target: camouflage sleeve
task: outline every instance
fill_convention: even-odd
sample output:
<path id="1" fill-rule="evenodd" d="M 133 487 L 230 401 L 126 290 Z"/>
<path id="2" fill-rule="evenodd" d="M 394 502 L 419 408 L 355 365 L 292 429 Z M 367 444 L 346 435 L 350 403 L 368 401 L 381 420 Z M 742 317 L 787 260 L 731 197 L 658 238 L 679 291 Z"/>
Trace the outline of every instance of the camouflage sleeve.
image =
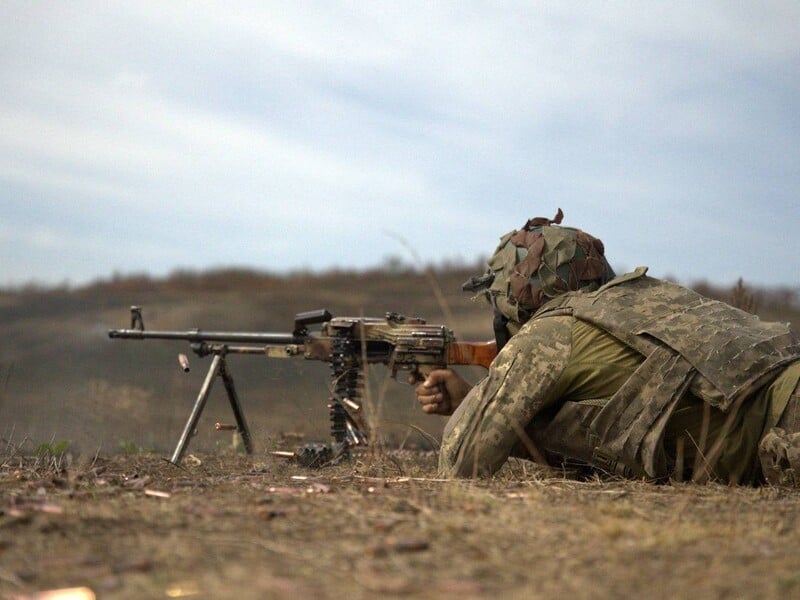
<path id="1" fill-rule="evenodd" d="M 474 387 L 451 417 L 445 428 L 439 460 L 440 475 L 448 477 L 467 477 L 490 474 L 498 470 L 507 459 L 518 438 L 515 432 L 525 428 L 539 411 L 557 401 L 559 395 L 556 385 L 570 358 L 573 318 L 568 316 L 545 318 L 527 323 L 508 343 L 494 361 L 486 378 Z"/>

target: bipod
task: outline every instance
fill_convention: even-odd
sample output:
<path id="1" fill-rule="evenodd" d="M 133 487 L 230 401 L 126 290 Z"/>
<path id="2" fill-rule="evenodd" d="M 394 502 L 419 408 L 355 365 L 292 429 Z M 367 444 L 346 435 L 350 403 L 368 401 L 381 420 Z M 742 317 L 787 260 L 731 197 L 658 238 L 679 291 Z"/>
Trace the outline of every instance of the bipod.
<path id="1" fill-rule="evenodd" d="M 215 348 L 213 359 L 192 411 L 176 447 L 169 462 L 178 466 L 191 438 L 195 435 L 197 425 L 217 375 L 221 377 L 237 424 L 236 429 L 241 437 L 248 455 L 253 453 L 250 431 L 244 416 L 235 388 L 233 379 L 228 370 L 225 357 L 227 348 L 223 346 Z"/>

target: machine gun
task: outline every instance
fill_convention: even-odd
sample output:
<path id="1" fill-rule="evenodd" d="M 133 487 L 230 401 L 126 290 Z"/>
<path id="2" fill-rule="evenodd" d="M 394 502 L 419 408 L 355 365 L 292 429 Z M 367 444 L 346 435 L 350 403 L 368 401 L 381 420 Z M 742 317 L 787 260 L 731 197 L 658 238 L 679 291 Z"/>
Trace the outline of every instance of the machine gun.
<path id="1" fill-rule="evenodd" d="M 334 317 L 325 309 L 296 314 L 292 333 L 203 331 L 198 329 L 183 331 L 151 331 L 145 329 L 141 307 L 133 306 L 131 310 L 131 324 L 129 329 L 109 329 L 109 338 L 142 340 L 147 339 L 178 340 L 188 341 L 193 352 L 201 357 L 213 355 L 212 362 L 170 462 L 179 464 L 197 425 L 216 377 L 221 377 L 246 451 L 252 453 L 252 438 L 226 360 L 230 354 L 247 354 L 272 358 L 301 358 L 329 362 L 332 370 L 331 392 L 328 401 L 333 442 L 339 454 L 346 454 L 350 447 L 366 445 L 369 434 L 362 413 L 361 392 L 363 371 L 366 364 L 384 364 L 395 380 L 399 371 L 407 371 L 419 380 L 435 369 L 455 365 L 480 365 L 488 368 L 497 353 L 496 342 L 457 342 L 452 331 L 443 325 L 433 325 L 420 318 L 409 318 L 396 313 L 387 313 L 384 318 Z M 183 370 L 188 371 L 188 360 L 185 355 L 178 355 Z"/>

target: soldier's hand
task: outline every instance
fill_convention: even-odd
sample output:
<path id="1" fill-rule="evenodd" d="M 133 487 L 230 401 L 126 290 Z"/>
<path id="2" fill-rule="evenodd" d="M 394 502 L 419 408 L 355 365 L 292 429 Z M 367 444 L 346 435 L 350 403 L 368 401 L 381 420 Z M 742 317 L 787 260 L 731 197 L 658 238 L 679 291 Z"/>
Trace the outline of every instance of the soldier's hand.
<path id="1" fill-rule="evenodd" d="M 460 375 L 451 369 L 438 369 L 431 372 L 415 389 L 417 400 L 421 405 L 424 412 L 430 414 L 451 415 L 472 388 Z M 409 384 L 418 383 L 413 376 L 409 376 Z"/>

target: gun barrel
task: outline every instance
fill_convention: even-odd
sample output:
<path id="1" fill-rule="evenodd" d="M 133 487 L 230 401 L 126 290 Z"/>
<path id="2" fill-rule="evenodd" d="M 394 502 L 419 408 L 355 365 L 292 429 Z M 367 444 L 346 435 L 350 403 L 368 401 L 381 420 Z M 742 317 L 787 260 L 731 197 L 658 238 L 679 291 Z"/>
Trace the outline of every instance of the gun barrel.
<path id="1" fill-rule="evenodd" d="M 199 343 L 206 342 L 233 343 L 243 343 L 269 345 L 280 345 L 303 344 L 305 338 L 296 336 L 290 333 L 244 332 L 204 331 L 200 330 L 178 331 L 153 331 L 134 329 L 111 329 L 107 332 L 110 338 L 123 339 L 151 339 L 180 340 Z"/>

